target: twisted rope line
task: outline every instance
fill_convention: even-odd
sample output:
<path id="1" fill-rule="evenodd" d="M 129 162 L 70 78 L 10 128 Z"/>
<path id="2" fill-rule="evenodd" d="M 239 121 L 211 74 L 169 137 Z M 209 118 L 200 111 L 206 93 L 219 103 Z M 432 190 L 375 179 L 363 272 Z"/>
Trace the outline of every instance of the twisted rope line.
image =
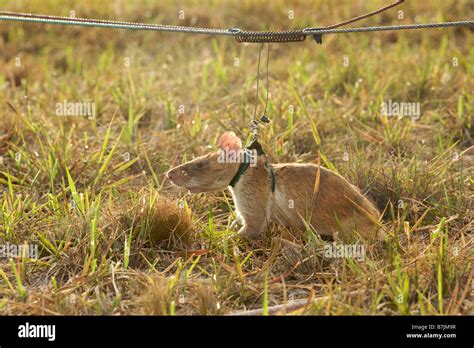
<path id="1" fill-rule="evenodd" d="M 171 32 L 178 32 L 199 34 L 220 35 L 235 36 L 235 35 L 239 29 L 218 29 L 182 26 L 143 23 L 97 19 L 80 18 L 59 16 L 33 14 L 27 13 L 20 13 L 4 11 L 0 11 L 0 20 L 40 23 L 51 24 L 70 25 L 123 29 L 136 30 L 145 30 Z"/>
<path id="2" fill-rule="evenodd" d="M 324 28 L 327 29 L 331 29 L 343 26 L 360 20 L 368 18 L 375 15 L 379 14 L 404 2 L 406 0 L 399 0 L 397 1 L 372 12 L 352 18 L 343 22 L 339 23 L 326 27 Z"/>
<path id="3" fill-rule="evenodd" d="M 381 26 L 362 27 L 350 28 L 335 28 L 348 23 L 352 22 L 356 19 L 366 18 L 367 15 L 356 17 L 348 21 L 332 26 L 324 28 L 308 28 L 300 30 L 272 31 L 243 31 L 237 28 L 221 29 L 155 24 L 148 24 L 144 23 L 106 20 L 43 15 L 39 15 L 26 13 L 19 13 L 4 11 L 0 11 L 0 20 L 65 25 L 75 25 L 93 27 L 111 28 L 135 30 L 143 30 L 200 34 L 230 36 L 235 37 L 238 42 L 289 42 L 304 41 L 307 35 L 313 35 L 319 43 L 322 35 L 327 34 L 354 33 L 364 32 L 383 31 L 406 30 L 412 29 L 435 28 L 470 26 L 474 26 L 474 20 L 469 20 L 449 22 L 412 24 L 403 25 Z M 377 10 L 372 14 L 381 12 Z M 393 8 L 393 4 L 388 6 Z"/>
<path id="4" fill-rule="evenodd" d="M 303 29 L 304 33 L 309 35 L 318 34 L 338 34 L 343 33 L 366 32 L 379 31 L 402 30 L 416 29 L 431 28 L 452 27 L 469 26 L 474 26 L 474 20 L 466 20 L 464 21 L 445 22 L 435 23 L 428 23 L 412 24 L 402 25 L 380 26 L 363 27 L 349 28 L 332 29 L 318 28 L 309 28 Z"/>

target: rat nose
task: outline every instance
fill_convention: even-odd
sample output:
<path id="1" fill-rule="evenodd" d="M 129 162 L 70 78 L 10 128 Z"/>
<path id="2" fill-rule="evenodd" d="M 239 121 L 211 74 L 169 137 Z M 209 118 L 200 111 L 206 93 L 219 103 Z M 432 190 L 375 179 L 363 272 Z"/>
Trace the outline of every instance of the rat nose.
<path id="1" fill-rule="evenodd" d="M 183 177 L 182 172 L 180 169 L 175 168 L 170 170 L 169 170 L 166 175 L 169 180 L 176 184 L 178 184 L 182 181 Z"/>
<path id="2" fill-rule="evenodd" d="M 166 177 L 170 180 L 173 181 L 173 179 L 174 179 L 176 175 L 176 171 L 172 169 L 170 170 L 166 173 Z"/>

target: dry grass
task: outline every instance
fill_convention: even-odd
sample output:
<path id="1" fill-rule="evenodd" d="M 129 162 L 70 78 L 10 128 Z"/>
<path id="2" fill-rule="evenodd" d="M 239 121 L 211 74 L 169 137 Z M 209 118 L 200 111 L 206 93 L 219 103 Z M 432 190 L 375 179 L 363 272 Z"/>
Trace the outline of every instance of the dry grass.
<path id="1" fill-rule="evenodd" d="M 143 239 L 150 242 L 151 246 L 161 247 L 178 248 L 181 243 L 184 246 L 188 246 L 193 242 L 194 236 L 193 222 L 191 212 L 184 202 L 177 203 L 165 197 L 161 197 L 157 192 L 152 191 L 148 192 L 142 192 L 138 195 L 142 197 L 139 203 L 134 206 L 133 202 L 129 201 L 124 205 L 124 210 L 120 218 L 120 229 L 126 231 L 132 231 L 132 239 Z"/>
<path id="2" fill-rule="evenodd" d="M 273 226 L 266 239 L 253 244 L 238 238 L 229 228 L 235 212 L 228 193 L 190 195 L 171 186 L 163 174 L 175 164 L 210 150 L 223 130 L 233 130 L 245 139 L 254 104 L 257 46 L 234 43 L 233 39 L 82 28 L 0 23 L 0 243 L 39 245 L 39 258 L 0 258 L 0 314 L 226 314 L 249 309 L 255 309 L 307 299 L 309 304 L 294 312 L 300 314 L 472 314 L 474 118 L 474 36 L 471 29 L 455 29 L 327 36 L 322 46 L 311 43 L 271 45 L 269 125 L 262 132 L 262 142 L 274 162 L 316 162 L 318 152 L 324 165 L 342 174 L 379 205 L 390 236 L 384 245 L 365 243 L 365 259 L 324 257 L 325 247 L 332 244 L 309 231 L 300 233 Z M 326 25 L 376 8 L 384 2 L 274 1 L 270 3 L 249 1 L 202 2 L 101 2 L 19 1 L 7 0 L 2 9 L 66 15 L 72 9 L 80 16 L 217 27 L 265 28 L 292 28 Z M 466 1 L 407 2 L 403 7 L 404 19 L 398 20 L 396 10 L 369 20 L 366 24 L 473 19 L 473 3 Z M 420 120 L 381 116 L 380 103 L 388 100 L 421 103 Z M 56 116 L 55 104 L 64 102 L 95 102 L 96 118 Z M 185 20 L 178 19 L 179 9 L 185 9 Z M 288 10 L 293 10 L 296 18 L 289 20 Z"/>

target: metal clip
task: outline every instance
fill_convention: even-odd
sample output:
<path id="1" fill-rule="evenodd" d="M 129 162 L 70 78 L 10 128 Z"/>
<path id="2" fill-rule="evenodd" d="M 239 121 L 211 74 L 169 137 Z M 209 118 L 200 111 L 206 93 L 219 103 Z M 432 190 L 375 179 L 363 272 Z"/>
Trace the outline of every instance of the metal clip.
<path id="1" fill-rule="evenodd" d="M 270 119 L 264 114 L 263 114 L 260 119 L 260 122 L 266 123 L 270 123 Z"/>
<path id="2" fill-rule="evenodd" d="M 304 28 L 302 32 L 313 37 L 314 41 L 318 44 L 322 44 L 323 33 L 312 34 L 311 33 L 311 31 L 321 29 L 325 29 L 323 28 Z"/>
<path id="3" fill-rule="evenodd" d="M 322 40 L 323 34 L 314 34 L 313 37 L 316 43 L 318 44 L 322 44 Z"/>

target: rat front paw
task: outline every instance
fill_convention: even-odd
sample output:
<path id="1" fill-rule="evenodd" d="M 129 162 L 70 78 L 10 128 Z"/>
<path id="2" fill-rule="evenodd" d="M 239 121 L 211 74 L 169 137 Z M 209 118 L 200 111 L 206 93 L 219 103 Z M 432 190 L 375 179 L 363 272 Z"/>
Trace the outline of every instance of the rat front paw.
<path id="1" fill-rule="evenodd" d="M 234 220 L 231 224 L 229 228 L 230 230 L 234 230 L 240 223 L 238 219 Z"/>
<path id="2" fill-rule="evenodd" d="M 246 226 L 245 226 L 241 228 L 238 233 L 239 237 L 249 239 L 257 239 L 260 237 L 261 233 L 261 232 L 255 229 L 250 228 Z"/>

